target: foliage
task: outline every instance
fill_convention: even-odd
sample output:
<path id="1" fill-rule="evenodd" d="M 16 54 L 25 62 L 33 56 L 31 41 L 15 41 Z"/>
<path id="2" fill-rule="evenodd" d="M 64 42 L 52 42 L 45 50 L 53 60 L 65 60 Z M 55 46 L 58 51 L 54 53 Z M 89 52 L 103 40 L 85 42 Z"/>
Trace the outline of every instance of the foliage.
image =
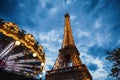
<path id="1" fill-rule="evenodd" d="M 117 48 L 112 51 L 108 51 L 106 52 L 108 56 L 106 57 L 106 61 L 107 60 L 111 61 L 113 65 L 111 69 L 111 74 L 110 72 L 109 76 L 116 77 L 118 79 L 120 79 L 120 47 L 118 48 Z"/>

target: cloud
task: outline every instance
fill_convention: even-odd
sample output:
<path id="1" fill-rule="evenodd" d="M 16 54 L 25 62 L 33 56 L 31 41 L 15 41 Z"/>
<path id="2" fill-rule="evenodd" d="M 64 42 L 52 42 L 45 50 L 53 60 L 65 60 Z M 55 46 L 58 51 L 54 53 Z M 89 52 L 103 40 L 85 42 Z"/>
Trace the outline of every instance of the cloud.
<path id="1" fill-rule="evenodd" d="M 73 3 L 75 0 L 64 0 L 65 3 L 69 5 Z"/>
<path id="2" fill-rule="evenodd" d="M 55 62 L 52 58 L 48 58 L 47 56 L 45 64 L 45 68 L 47 71 L 52 69 L 53 66 Z"/>
<path id="3" fill-rule="evenodd" d="M 97 20 L 96 20 L 95 24 L 95 28 L 97 28 L 97 29 L 101 27 L 101 22 Z"/>
<path id="4" fill-rule="evenodd" d="M 97 58 L 90 55 L 89 55 L 83 52 L 83 53 L 81 53 L 81 59 L 82 59 L 84 65 L 85 64 L 88 65 L 88 68 L 91 68 L 89 69 L 93 77 L 93 80 L 106 80 L 108 76 L 107 76 L 108 75 L 108 71 L 107 72 L 105 68 L 106 67 L 105 64 L 107 63 L 103 60 L 101 58 Z M 91 66 L 94 66 L 93 68 Z M 95 66 L 94 65 L 95 65 Z M 96 67 L 96 68 L 95 68 Z"/>
<path id="5" fill-rule="evenodd" d="M 48 53 L 52 52 L 53 53 L 57 52 L 56 51 L 55 45 L 50 43 L 42 43 L 43 47 L 47 49 L 47 51 L 50 51 Z M 50 46 L 50 44 L 51 44 L 51 45 Z"/>
<path id="6" fill-rule="evenodd" d="M 62 32 L 52 29 L 54 30 L 52 30 L 48 32 L 43 33 L 39 33 L 38 36 L 39 37 L 41 41 L 54 42 L 59 42 L 60 38 L 61 33 L 60 35 L 60 33 Z"/>
<path id="7" fill-rule="evenodd" d="M 66 0 L 66 4 L 71 4 L 73 0 Z"/>
<path id="8" fill-rule="evenodd" d="M 57 13 L 58 9 L 55 7 L 56 8 L 51 8 L 48 13 L 49 15 L 53 16 Z"/>
<path id="9" fill-rule="evenodd" d="M 89 37 L 90 36 L 90 32 L 84 31 L 79 29 L 77 30 L 78 36 L 79 38 L 84 37 Z"/>
<path id="10" fill-rule="evenodd" d="M 70 20 L 72 20 L 76 19 L 76 16 L 72 15 L 70 16 Z"/>
<path id="11" fill-rule="evenodd" d="M 44 8 L 46 5 L 46 0 L 39 0 L 42 7 Z"/>
<path id="12" fill-rule="evenodd" d="M 111 41 L 112 35 L 109 28 L 104 28 L 102 27 L 101 29 L 97 29 L 95 28 L 99 28 L 97 27 L 101 28 L 99 27 L 103 25 L 97 22 L 96 24 L 96 21 L 94 26 L 93 24 L 93 28 L 91 27 L 92 30 L 89 29 L 91 28 L 87 28 L 86 26 L 86 28 L 82 30 L 83 29 L 78 29 L 76 33 L 77 36 L 76 37 L 80 39 L 82 42 L 85 42 L 84 46 L 85 45 L 90 44 L 87 46 L 91 47 L 95 45 L 98 45 L 96 46 L 101 47 L 108 46 Z"/>

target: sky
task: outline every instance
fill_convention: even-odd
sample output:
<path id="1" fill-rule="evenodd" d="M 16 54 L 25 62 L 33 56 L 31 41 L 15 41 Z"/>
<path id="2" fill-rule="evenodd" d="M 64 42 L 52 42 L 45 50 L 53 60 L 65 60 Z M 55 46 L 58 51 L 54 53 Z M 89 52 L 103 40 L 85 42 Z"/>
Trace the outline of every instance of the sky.
<path id="1" fill-rule="evenodd" d="M 50 70 L 54 64 L 57 57 L 59 53 L 58 51 L 61 47 L 63 38 L 64 22 L 64 15 L 67 11 L 68 12 L 70 16 L 70 20 L 75 43 L 80 53 L 80 57 L 82 61 L 82 63 L 86 64 L 94 80 L 114 80 L 116 79 L 106 76 L 110 73 L 110 69 L 112 65 L 112 63 L 110 62 L 105 60 L 106 55 L 107 56 L 105 52 L 108 50 L 112 50 L 120 45 L 120 0 L 0 0 L 0 18 L 2 18 L 6 21 L 8 21 L 16 23 L 19 27 L 20 28 L 24 29 L 27 33 L 31 33 L 40 44 L 43 45 L 46 56 L 46 61 L 45 68 L 46 70 Z"/>

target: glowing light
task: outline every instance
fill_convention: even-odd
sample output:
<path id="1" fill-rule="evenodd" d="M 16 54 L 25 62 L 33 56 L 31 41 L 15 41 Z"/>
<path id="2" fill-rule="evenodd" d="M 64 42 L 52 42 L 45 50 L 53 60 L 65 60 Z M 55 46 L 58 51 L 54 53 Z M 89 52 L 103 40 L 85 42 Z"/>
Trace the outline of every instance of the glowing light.
<path id="1" fill-rule="evenodd" d="M 44 70 L 41 72 L 45 73 L 47 71 Z"/>
<path id="2" fill-rule="evenodd" d="M 44 63 L 41 63 L 41 66 L 44 66 Z"/>
<path id="3" fill-rule="evenodd" d="M 19 46 L 17 45 L 20 45 L 20 41 L 16 41 L 15 44 L 15 45 Z"/>
<path id="4" fill-rule="evenodd" d="M 42 78 L 42 74 L 39 74 L 39 77 Z"/>
<path id="5" fill-rule="evenodd" d="M 25 74 L 28 76 L 29 76 L 29 73 Z"/>
<path id="6" fill-rule="evenodd" d="M 40 73 L 36 75 L 37 80 L 38 79 L 42 78 L 42 74 Z"/>
<path id="7" fill-rule="evenodd" d="M 35 53 L 33 53 L 33 57 L 37 57 L 37 54 Z"/>

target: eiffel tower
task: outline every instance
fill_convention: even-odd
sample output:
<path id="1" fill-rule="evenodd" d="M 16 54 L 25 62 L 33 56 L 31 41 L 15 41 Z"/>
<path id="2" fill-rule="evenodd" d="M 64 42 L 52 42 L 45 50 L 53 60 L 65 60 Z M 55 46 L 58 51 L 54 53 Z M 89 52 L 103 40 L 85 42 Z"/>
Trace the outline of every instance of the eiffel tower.
<path id="1" fill-rule="evenodd" d="M 78 50 L 75 45 L 72 33 L 72 31 L 70 23 L 70 17 L 68 13 L 66 13 L 65 16 L 65 21 L 64 32 L 64 36 L 62 44 L 61 49 L 59 49 L 59 54 L 55 63 L 51 71 L 47 71 L 46 76 L 46 80 L 92 80 L 92 77 L 87 68 L 85 64 L 82 64 L 82 62 L 79 57 L 80 54 Z"/>

